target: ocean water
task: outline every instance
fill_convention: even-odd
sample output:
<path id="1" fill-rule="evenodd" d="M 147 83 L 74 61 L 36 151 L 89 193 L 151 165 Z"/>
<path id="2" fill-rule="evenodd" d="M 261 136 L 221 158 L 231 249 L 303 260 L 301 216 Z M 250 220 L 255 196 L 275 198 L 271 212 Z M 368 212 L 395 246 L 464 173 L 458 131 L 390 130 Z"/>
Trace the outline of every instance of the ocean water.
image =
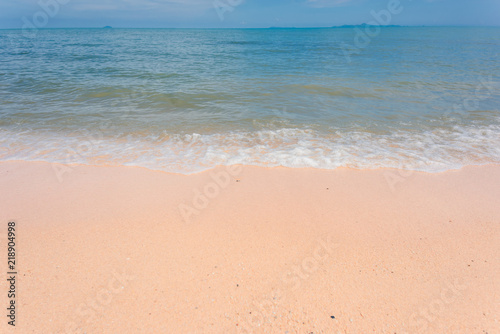
<path id="1" fill-rule="evenodd" d="M 353 28 L 319 29 L 44 29 L 28 34 L 20 30 L 0 30 L 0 160 L 28 160 L 78 164 L 139 166 L 171 172 L 190 173 L 205 170 L 218 165 L 241 164 L 267 166 L 310 167 L 332 169 L 342 166 L 357 168 L 391 167 L 434 172 L 474 165 L 500 162 L 500 28 L 444 27 L 385 27 L 379 34 L 359 41 Z"/>

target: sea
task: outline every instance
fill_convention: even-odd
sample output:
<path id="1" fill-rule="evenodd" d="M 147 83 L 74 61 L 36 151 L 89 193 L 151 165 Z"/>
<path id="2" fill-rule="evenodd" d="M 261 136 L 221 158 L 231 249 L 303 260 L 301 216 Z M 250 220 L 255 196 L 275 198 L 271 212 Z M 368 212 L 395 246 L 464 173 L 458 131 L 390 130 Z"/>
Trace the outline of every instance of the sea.
<path id="1" fill-rule="evenodd" d="M 188 174 L 207 170 L 219 165 L 239 164 L 272 167 L 335 169 L 341 167 L 372 169 L 383 167 L 435 172 L 500 162 L 500 27 L 384 27 L 368 31 L 360 27 L 295 29 L 77 29 L 0 30 L 0 161 L 16 160 L 112 166 L 139 166 L 162 171 Z"/>

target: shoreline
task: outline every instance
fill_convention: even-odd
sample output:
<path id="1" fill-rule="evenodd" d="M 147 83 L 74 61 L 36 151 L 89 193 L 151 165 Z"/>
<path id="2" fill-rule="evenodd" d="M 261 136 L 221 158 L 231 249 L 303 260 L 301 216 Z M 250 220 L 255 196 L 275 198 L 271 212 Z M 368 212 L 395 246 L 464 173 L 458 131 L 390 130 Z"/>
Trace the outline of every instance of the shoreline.
<path id="1" fill-rule="evenodd" d="M 465 165 L 457 168 L 450 168 L 445 170 L 433 171 L 428 171 L 413 169 L 408 169 L 388 167 L 360 168 L 344 166 L 340 166 L 332 169 L 310 167 L 269 166 L 238 164 L 224 165 L 216 165 L 204 170 L 186 173 L 169 171 L 136 165 L 122 165 L 100 164 L 70 163 L 51 162 L 42 160 L 15 160 L 0 160 L 0 164 L 12 164 L 23 163 L 36 164 L 48 164 L 52 166 L 58 166 L 62 168 L 63 171 L 66 168 L 73 169 L 82 167 L 97 168 L 136 168 L 151 172 L 158 172 L 171 175 L 191 176 L 206 173 L 223 168 L 231 168 L 235 167 L 264 169 L 269 169 L 310 170 L 324 172 L 332 172 L 346 170 L 362 172 L 362 171 L 381 172 L 394 172 L 403 174 L 414 173 L 433 175 L 437 175 L 452 172 L 458 172 L 470 168 L 495 167 L 500 165 L 500 163 L 491 162 Z"/>
<path id="2" fill-rule="evenodd" d="M 498 256 L 500 238 L 500 165 L 468 166 L 458 170 L 434 173 L 388 169 L 360 170 L 347 168 L 327 169 L 243 166 L 219 166 L 211 170 L 185 175 L 128 166 L 113 167 L 77 165 L 59 181 L 50 162 L 0 162 L 0 211 L 2 226 L 0 237 L 4 241 L 7 221 L 16 220 L 19 258 L 17 330 L 62 333 L 106 332 L 255 333 L 368 333 L 496 332 L 500 330 L 500 320 L 495 310 L 498 304 L 500 263 Z M 4 294 L 0 299 L 1 305 L 8 305 Z M 4 260 L 0 270 L 7 272 Z M 9 329 L 5 320 L 0 327 Z"/>

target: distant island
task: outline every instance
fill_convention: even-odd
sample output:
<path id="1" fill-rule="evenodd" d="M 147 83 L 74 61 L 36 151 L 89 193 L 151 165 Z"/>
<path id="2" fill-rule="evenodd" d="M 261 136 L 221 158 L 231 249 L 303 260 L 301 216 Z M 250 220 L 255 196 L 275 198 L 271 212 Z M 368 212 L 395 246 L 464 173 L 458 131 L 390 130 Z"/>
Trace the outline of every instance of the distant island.
<path id="1" fill-rule="evenodd" d="M 343 28 L 357 28 L 355 27 L 361 28 L 369 26 L 373 26 L 392 27 L 403 27 L 399 25 L 379 25 L 364 23 L 360 24 L 354 25 L 352 25 L 330 26 L 332 27 L 305 27 L 301 28 L 293 27 L 269 27 L 269 29 L 318 29 Z"/>
<path id="2" fill-rule="evenodd" d="M 375 25 L 374 24 L 362 23 L 362 24 L 354 25 L 350 25 L 334 26 L 330 27 L 333 28 L 354 28 L 359 27 L 374 26 L 381 26 L 377 24 Z M 402 27 L 399 25 L 381 25 L 384 27 Z"/>

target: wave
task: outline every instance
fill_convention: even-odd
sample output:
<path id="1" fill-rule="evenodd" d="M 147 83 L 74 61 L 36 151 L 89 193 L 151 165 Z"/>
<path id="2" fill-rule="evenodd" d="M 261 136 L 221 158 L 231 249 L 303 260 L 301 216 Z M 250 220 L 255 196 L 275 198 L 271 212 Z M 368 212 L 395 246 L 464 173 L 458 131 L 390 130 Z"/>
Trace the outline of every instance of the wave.
<path id="1" fill-rule="evenodd" d="M 0 160 L 13 160 L 44 161 L 71 164 L 116 165 L 139 166 L 157 170 L 187 174 L 206 170 L 218 165 L 240 164 L 262 166 L 308 167 L 330 169 L 345 167 L 368 169 L 385 167 L 432 172 L 438 172 L 470 165 L 500 163 L 500 125 L 478 126 L 470 125 L 422 131 L 412 130 L 398 130 L 391 133 L 376 133 L 364 131 L 334 131 L 323 133 L 310 129 L 288 128 L 254 131 L 234 131 L 225 133 L 203 134 L 192 133 L 188 134 L 151 133 L 119 134 L 112 136 L 94 131 L 83 131 L 63 134 L 50 131 L 30 132 L 16 132 L 8 130 L 0 130 Z"/>

